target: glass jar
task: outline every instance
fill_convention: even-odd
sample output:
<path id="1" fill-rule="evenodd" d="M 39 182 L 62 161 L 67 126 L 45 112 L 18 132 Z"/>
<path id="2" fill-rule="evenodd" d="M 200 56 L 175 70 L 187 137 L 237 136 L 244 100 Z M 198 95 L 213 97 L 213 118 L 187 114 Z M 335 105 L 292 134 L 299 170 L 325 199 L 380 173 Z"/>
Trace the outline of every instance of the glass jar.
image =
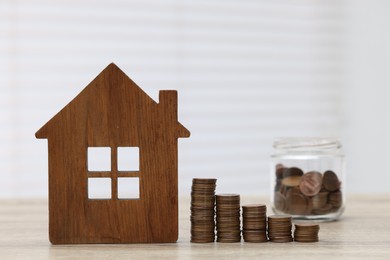
<path id="1" fill-rule="evenodd" d="M 276 152 L 271 157 L 271 203 L 273 210 L 276 214 L 289 214 L 295 219 L 301 219 L 323 221 L 329 221 L 338 219 L 343 212 L 345 207 L 345 163 L 344 156 L 341 152 L 341 144 L 339 140 L 335 138 L 281 138 L 275 140 L 273 146 Z"/>

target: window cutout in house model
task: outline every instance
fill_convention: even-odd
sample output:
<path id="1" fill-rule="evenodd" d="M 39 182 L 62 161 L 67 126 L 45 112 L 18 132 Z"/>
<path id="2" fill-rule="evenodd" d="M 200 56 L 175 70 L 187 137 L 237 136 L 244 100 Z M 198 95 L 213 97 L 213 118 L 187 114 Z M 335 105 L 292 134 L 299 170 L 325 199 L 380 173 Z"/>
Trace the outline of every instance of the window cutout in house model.
<path id="1" fill-rule="evenodd" d="M 118 179 L 118 199 L 140 199 L 139 184 L 139 178 L 137 177 L 121 177 L 119 178 Z"/>
<path id="2" fill-rule="evenodd" d="M 111 148 L 109 147 L 88 147 L 87 158 L 88 156 L 87 164 L 88 162 L 88 171 L 111 171 Z"/>
<path id="3" fill-rule="evenodd" d="M 139 171 L 139 147 L 119 147 L 117 148 L 118 160 L 118 171 Z"/>
<path id="4" fill-rule="evenodd" d="M 111 199 L 111 178 L 88 178 L 88 198 L 91 199 Z"/>

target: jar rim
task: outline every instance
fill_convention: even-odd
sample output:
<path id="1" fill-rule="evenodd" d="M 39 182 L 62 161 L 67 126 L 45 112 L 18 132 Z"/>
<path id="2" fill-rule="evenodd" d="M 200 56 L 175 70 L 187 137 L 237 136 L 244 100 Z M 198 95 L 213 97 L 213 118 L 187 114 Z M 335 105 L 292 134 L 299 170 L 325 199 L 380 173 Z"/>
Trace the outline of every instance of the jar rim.
<path id="1" fill-rule="evenodd" d="M 333 137 L 281 137 L 279 138 L 275 138 L 273 145 L 274 149 L 278 150 L 291 151 L 326 151 L 340 149 L 342 146 L 339 138 Z"/>

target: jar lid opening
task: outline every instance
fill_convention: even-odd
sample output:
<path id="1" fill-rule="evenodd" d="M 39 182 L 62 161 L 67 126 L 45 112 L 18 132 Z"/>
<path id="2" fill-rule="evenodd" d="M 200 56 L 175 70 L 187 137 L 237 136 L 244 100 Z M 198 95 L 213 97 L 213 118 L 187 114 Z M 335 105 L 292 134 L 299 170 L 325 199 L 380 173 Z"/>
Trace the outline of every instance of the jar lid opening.
<path id="1" fill-rule="evenodd" d="M 324 138 L 314 137 L 284 137 L 282 138 L 276 138 L 274 141 L 273 147 L 277 150 L 303 151 L 322 151 L 340 149 L 342 144 L 338 138 L 328 137 Z"/>

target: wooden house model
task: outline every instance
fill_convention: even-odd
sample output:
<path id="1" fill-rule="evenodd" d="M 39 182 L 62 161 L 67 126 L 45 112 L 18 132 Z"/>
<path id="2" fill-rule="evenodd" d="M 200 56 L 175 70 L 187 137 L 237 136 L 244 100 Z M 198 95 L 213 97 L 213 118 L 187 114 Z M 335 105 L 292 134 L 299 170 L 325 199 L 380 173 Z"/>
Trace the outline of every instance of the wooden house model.
<path id="1" fill-rule="evenodd" d="M 178 238 L 178 137 L 189 137 L 190 132 L 178 122 L 177 103 L 177 91 L 165 90 L 159 92 L 159 103 L 155 102 L 122 71 L 113 63 L 105 68 L 88 86 L 36 133 L 36 137 L 48 139 L 49 201 L 49 238 L 52 244 L 101 243 L 153 243 L 176 242 Z M 91 187 L 97 183 L 101 189 L 96 195 Z M 99 154 L 97 161 L 92 161 L 94 154 Z"/>

